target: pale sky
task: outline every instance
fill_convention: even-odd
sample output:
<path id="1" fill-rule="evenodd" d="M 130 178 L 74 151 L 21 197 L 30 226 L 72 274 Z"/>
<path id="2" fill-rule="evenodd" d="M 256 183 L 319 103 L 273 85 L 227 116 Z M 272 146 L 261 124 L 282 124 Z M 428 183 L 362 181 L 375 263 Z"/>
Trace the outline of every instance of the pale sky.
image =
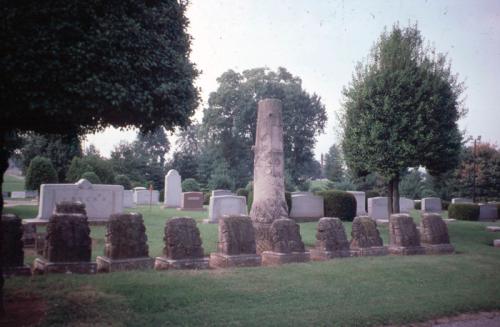
<path id="1" fill-rule="evenodd" d="M 229 69 L 238 71 L 258 67 L 267 67 L 274 70 L 280 65 L 302 79 L 303 87 L 310 93 L 316 93 L 321 97 L 328 114 L 328 123 L 323 134 L 318 139 L 315 151 L 317 159 L 333 144 L 338 142 L 336 113 L 340 109 L 342 88 L 349 83 L 356 63 L 367 56 L 371 47 L 386 27 L 390 28 L 397 21 L 404 26 L 416 22 L 424 38 L 440 52 L 447 53 L 452 65 L 452 70 L 466 83 L 465 104 L 469 111 L 467 116 L 460 121 L 460 128 L 465 130 L 468 135 L 476 136 L 481 135 L 483 141 L 500 144 L 500 1 L 469 0 L 431 1 L 383 1 L 261 0 L 192 0 L 187 15 L 190 21 L 189 33 L 193 36 L 191 59 L 202 72 L 195 84 L 201 88 L 203 102 L 198 109 L 194 119 L 200 120 L 209 94 L 217 89 L 216 78 Z M 119 140 L 133 140 L 136 133 L 132 131 L 122 132 L 111 129 L 99 134 L 88 136 L 87 143 L 94 143 L 106 157 Z"/>

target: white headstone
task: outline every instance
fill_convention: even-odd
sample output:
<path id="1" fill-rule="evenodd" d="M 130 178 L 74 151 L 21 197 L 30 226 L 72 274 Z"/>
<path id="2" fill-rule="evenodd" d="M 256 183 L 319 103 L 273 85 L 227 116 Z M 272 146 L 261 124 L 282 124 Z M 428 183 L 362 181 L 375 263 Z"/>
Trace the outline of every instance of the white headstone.
<path id="1" fill-rule="evenodd" d="M 347 192 L 352 194 L 355 196 L 357 205 L 357 209 L 356 214 L 357 216 L 366 215 L 366 196 L 365 192 L 359 191 L 347 191 Z"/>
<path id="2" fill-rule="evenodd" d="M 123 186 L 119 185 L 114 185 L 92 184 L 84 178 L 73 184 L 42 184 L 39 204 L 38 219 L 49 219 L 52 215 L 55 208 L 55 203 L 63 201 L 79 201 L 85 204 L 87 215 L 89 219 L 108 219 L 110 215 L 123 212 Z"/>
<path id="3" fill-rule="evenodd" d="M 315 195 L 309 192 L 295 192 L 291 194 L 291 203 L 290 218 L 319 218 L 317 219 L 324 217 L 324 201 L 323 197 Z"/>
<path id="4" fill-rule="evenodd" d="M 181 196 L 182 190 L 181 181 L 181 177 L 177 171 L 173 169 L 170 169 L 165 177 L 164 203 L 164 207 L 173 208 L 181 208 L 181 201 L 182 197 Z"/>
<path id="5" fill-rule="evenodd" d="M 410 213 L 414 208 L 415 207 L 414 202 L 412 199 L 409 199 L 404 197 L 400 197 L 399 202 L 400 200 L 400 212 L 403 213 Z"/>
<path id="6" fill-rule="evenodd" d="M 26 192 L 24 191 L 12 191 L 11 194 L 11 198 L 14 199 L 25 199 L 26 197 Z"/>
<path id="7" fill-rule="evenodd" d="M 436 212 L 440 213 L 442 210 L 442 206 L 441 199 L 439 198 L 434 197 L 431 197 L 427 198 L 423 198 L 421 204 L 421 210 L 424 212 Z"/>
<path id="8" fill-rule="evenodd" d="M 133 191 L 133 202 L 137 205 L 147 205 L 151 204 L 155 205 L 159 203 L 159 191 L 157 190 L 151 190 L 151 191 L 143 187 L 136 187 Z"/>
<path id="9" fill-rule="evenodd" d="M 219 196 L 230 195 L 235 195 L 234 193 L 229 190 L 213 190 L 211 193 L 211 197 Z"/>
<path id="10" fill-rule="evenodd" d="M 246 197 L 242 196 L 230 195 L 221 195 L 217 196 L 211 196 L 209 204 L 209 222 L 214 223 L 218 222 L 218 219 L 225 216 L 236 215 L 248 215 L 246 200 Z"/>
<path id="11" fill-rule="evenodd" d="M 481 221 L 490 221 L 498 219 L 498 209 L 497 204 L 493 203 L 480 203 L 479 206 L 480 210 L 479 219 Z"/>
<path id="12" fill-rule="evenodd" d="M 132 190 L 124 190 L 123 197 L 123 206 L 126 208 L 131 208 L 136 207 L 135 203 L 134 202 L 134 191 Z"/>
<path id="13" fill-rule="evenodd" d="M 375 220 L 380 219 L 389 219 L 388 206 L 388 198 L 386 197 L 374 197 L 372 198 L 368 198 L 368 216 Z"/>
<path id="14" fill-rule="evenodd" d="M 451 202 L 452 204 L 459 203 L 473 203 L 472 199 L 466 198 L 453 198 Z"/>

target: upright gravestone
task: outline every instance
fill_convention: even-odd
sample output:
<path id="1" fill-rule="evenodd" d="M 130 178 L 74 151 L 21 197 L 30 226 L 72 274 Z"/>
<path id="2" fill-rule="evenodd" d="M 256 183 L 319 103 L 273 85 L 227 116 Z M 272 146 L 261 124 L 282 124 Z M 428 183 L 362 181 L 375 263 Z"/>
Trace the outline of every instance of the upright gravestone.
<path id="1" fill-rule="evenodd" d="M 35 259 L 33 266 L 34 273 L 65 273 L 69 272 L 74 273 L 96 273 L 96 262 L 90 262 L 91 258 L 91 243 L 90 232 L 84 204 L 80 202 L 61 202 L 56 204 L 56 209 L 48 224 L 43 258 L 39 258 Z"/>
<path id="2" fill-rule="evenodd" d="M 299 225 L 291 219 L 286 218 L 275 220 L 271 225 L 270 231 L 271 241 L 271 250 L 262 252 L 262 265 L 271 265 L 284 264 L 294 262 L 306 262 L 310 260 L 310 253 L 305 251 L 305 247 L 301 238 Z"/>
<path id="3" fill-rule="evenodd" d="M 465 203 L 473 203 L 472 199 L 468 198 L 453 198 L 451 201 L 452 204 Z"/>
<path id="4" fill-rule="evenodd" d="M 479 206 L 480 211 L 479 216 L 479 221 L 493 221 L 497 219 L 498 219 L 498 205 L 494 203 L 480 203 Z"/>
<path id="5" fill-rule="evenodd" d="M 424 248 L 427 254 L 433 254 L 454 253 L 454 247 L 450 243 L 447 225 L 443 220 L 440 214 L 434 213 L 423 213 L 422 215 L 420 231 L 421 239 L 421 243 Z"/>
<path id="6" fill-rule="evenodd" d="M 192 211 L 200 211 L 204 210 L 203 206 L 204 196 L 202 192 L 184 192 L 182 194 L 181 207 L 177 209 L 179 210 Z"/>
<path id="7" fill-rule="evenodd" d="M 131 208 L 136 207 L 136 204 L 134 202 L 134 191 L 132 190 L 124 190 L 123 193 L 123 206 L 126 208 Z"/>
<path id="8" fill-rule="evenodd" d="M 388 198 L 386 197 L 371 197 L 373 198 L 368 198 L 368 216 L 375 220 L 382 219 L 388 219 L 389 215 L 388 208 Z"/>
<path id="9" fill-rule="evenodd" d="M 209 260 L 205 257 L 199 230 L 194 219 L 189 217 L 175 217 L 167 221 L 164 230 L 164 239 L 165 245 L 162 257 L 156 257 L 155 262 L 155 270 L 176 269 L 201 269 L 208 268 Z"/>
<path id="10" fill-rule="evenodd" d="M 3 262 L 3 272 L 4 276 L 19 275 L 24 275 L 26 276 L 31 275 L 31 271 L 30 267 L 24 264 L 23 238 L 23 228 L 21 219 L 17 216 L 13 214 L 2 214 L 1 229 L 3 234 L 2 239 L 2 243 L 1 254 Z"/>
<path id="11" fill-rule="evenodd" d="M 144 187 L 137 187 L 133 189 L 133 200 L 136 205 L 157 205 L 159 202 L 159 191 L 157 190 L 151 190 L 147 189 Z"/>
<path id="12" fill-rule="evenodd" d="M 246 197 L 242 196 L 238 196 L 234 195 L 225 195 L 211 196 L 209 204 L 209 218 L 203 221 L 209 223 L 218 223 L 219 219 L 223 217 L 230 216 L 247 216 L 248 214 L 247 210 Z"/>
<path id="13" fill-rule="evenodd" d="M 440 198 L 432 197 L 428 197 L 430 198 L 423 198 L 421 202 L 421 208 L 422 212 L 434 212 L 441 213 L 442 209 L 442 203 Z"/>
<path id="14" fill-rule="evenodd" d="M 361 191 L 346 191 L 349 193 L 353 194 L 356 200 L 357 206 L 356 215 L 359 216 L 366 215 L 366 193 Z"/>
<path id="15" fill-rule="evenodd" d="M 367 256 L 384 255 L 388 254 L 387 247 L 383 246 L 383 241 L 380 235 L 374 220 L 367 216 L 354 217 L 351 234 L 352 238 L 350 242 L 351 255 L 356 256 Z"/>
<path id="16" fill-rule="evenodd" d="M 311 259 L 316 260 L 326 260 L 338 257 L 346 257 L 350 256 L 349 244 L 343 224 L 339 218 L 324 217 L 320 219 L 317 226 L 316 241 L 316 247 L 310 251 L 311 253 Z"/>
<path id="17" fill-rule="evenodd" d="M 389 253 L 399 255 L 405 255 L 424 254 L 425 251 L 420 242 L 420 236 L 412 217 L 406 214 L 394 214 L 390 216 L 389 223 L 389 234 L 390 238 Z"/>
<path id="18" fill-rule="evenodd" d="M 149 257 L 149 251 L 146 232 L 142 215 L 138 213 L 125 213 L 112 215 L 108 221 L 105 242 L 104 256 L 98 256 L 96 259 L 98 272 L 109 272 L 139 269 L 152 269 L 155 261 Z"/>
<path id="19" fill-rule="evenodd" d="M 399 198 L 400 212 L 403 213 L 410 213 L 414 208 L 415 207 L 414 200 L 405 197 L 401 197 Z"/>
<path id="20" fill-rule="evenodd" d="M 230 216 L 228 217 L 222 217 L 219 219 L 217 252 L 210 255 L 210 267 L 221 267 L 223 268 L 241 266 L 258 266 L 261 262 L 260 256 L 256 255 L 256 250 L 254 230 L 251 220 L 248 216 Z"/>
<path id="21" fill-rule="evenodd" d="M 179 208 L 181 205 L 181 196 L 182 190 L 181 181 L 181 177 L 177 171 L 173 169 L 170 169 L 165 177 L 164 203 L 164 208 Z"/>
<path id="22" fill-rule="evenodd" d="M 317 221 L 324 216 L 324 201 L 323 197 L 315 195 L 309 192 L 294 192 L 291 196 L 291 203 L 290 218 L 294 219 L 297 222 Z"/>
<path id="23" fill-rule="evenodd" d="M 256 135 L 254 150 L 254 178 L 253 182 L 254 188 L 254 197 L 250 214 L 256 233 L 256 238 L 257 254 L 265 251 L 272 250 L 272 242 L 271 225 L 276 219 L 288 218 L 288 207 L 285 199 L 284 176 L 283 128 L 282 109 L 281 101 L 277 99 L 265 99 L 260 101 L 258 105 Z"/>

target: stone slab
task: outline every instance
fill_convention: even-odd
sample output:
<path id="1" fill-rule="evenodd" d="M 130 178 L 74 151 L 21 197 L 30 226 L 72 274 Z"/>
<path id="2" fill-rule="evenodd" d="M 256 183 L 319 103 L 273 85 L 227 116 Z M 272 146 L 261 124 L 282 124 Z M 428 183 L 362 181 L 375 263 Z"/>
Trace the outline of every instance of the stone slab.
<path id="1" fill-rule="evenodd" d="M 351 248 L 351 256 L 382 256 L 387 255 L 389 254 L 387 246 L 382 246 L 378 247 L 358 248 Z"/>
<path id="2" fill-rule="evenodd" d="M 235 195 L 234 193 L 229 190 L 217 189 L 219 190 L 213 190 L 211 193 L 211 197 L 220 196 L 231 195 Z"/>
<path id="3" fill-rule="evenodd" d="M 136 204 L 134 202 L 134 191 L 132 190 L 124 190 L 123 193 L 123 206 L 126 208 L 132 208 L 136 207 Z"/>
<path id="4" fill-rule="evenodd" d="M 270 251 L 263 251 L 262 254 L 262 265 L 265 266 L 278 265 L 291 263 L 302 262 L 310 262 L 310 252 L 300 252 L 282 253 Z"/>
<path id="5" fill-rule="evenodd" d="M 497 219 L 498 217 L 498 208 L 497 204 L 489 203 L 480 203 L 479 206 L 480 212 L 479 217 L 479 221 L 493 221 Z"/>
<path id="6" fill-rule="evenodd" d="M 41 258 L 36 258 L 33 263 L 33 274 L 35 275 L 51 273 L 65 273 L 88 274 L 95 274 L 97 271 L 97 264 L 94 262 L 49 262 L 48 260 Z"/>
<path id="7" fill-rule="evenodd" d="M 356 200 L 357 206 L 357 210 L 356 215 L 359 216 L 366 215 L 366 193 L 361 191 L 346 191 L 349 193 L 353 194 Z"/>
<path id="8" fill-rule="evenodd" d="M 500 226 L 487 226 L 486 229 L 486 231 L 493 232 L 500 232 Z"/>
<path id="9" fill-rule="evenodd" d="M 442 202 L 440 198 L 434 197 L 429 197 L 427 198 L 423 198 L 421 201 L 421 210 L 424 212 L 434 212 L 441 213 L 442 209 Z"/>
<path id="10" fill-rule="evenodd" d="M 493 242 L 493 246 L 496 247 L 500 248 L 500 239 L 495 239 Z"/>
<path id="11" fill-rule="evenodd" d="M 371 197 L 373 198 L 368 198 L 368 216 L 375 220 L 380 219 L 388 219 L 389 217 L 388 206 L 388 198 L 386 197 Z"/>
<path id="12" fill-rule="evenodd" d="M 414 208 L 415 207 L 414 200 L 408 198 L 402 197 L 400 197 L 399 200 L 400 208 L 400 212 L 403 213 L 410 213 Z"/>
<path id="13" fill-rule="evenodd" d="M 425 254 L 433 255 L 436 254 L 451 254 L 455 252 L 454 247 L 453 245 L 449 244 L 422 244 L 425 250 Z"/>
<path id="14" fill-rule="evenodd" d="M 204 196 L 202 192 L 183 192 L 181 196 L 181 207 L 177 209 L 179 210 L 188 211 L 204 211 L 205 209 L 203 208 Z"/>
<path id="15" fill-rule="evenodd" d="M 137 205 L 157 205 L 159 202 L 159 191 L 157 190 L 149 190 L 144 188 L 136 187 L 138 188 L 134 188 L 133 198 L 133 202 Z"/>
<path id="16" fill-rule="evenodd" d="M 210 253 L 209 266 L 212 268 L 223 268 L 238 267 L 242 267 L 261 266 L 261 256 L 254 254 L 227 255 L 222 253 Z"/>
<path id="17" fill-rule="evenodd" d="M 376 222 L 377 225 L 388 225 L 389 223 L 389 219 L 377 219 Z"/>
<path id="18" fill-rule="evenodd" d="M 21 266 L 16 266 L 12 267 L 6 266 L 3 267 L 3 276 L 5 277 L 18 276 L 30 276 L 32 275 L 31 268 L 29 265 L 25 265 Z"/>
<path id="19" fill-rule="evenodd" d="M 225 216 L 247 216 L 248 214 L 246 199 L 247 198 L 243 196 L 229 195 L 218 195 L 210 197 L 208 214 L 209 218 L 208 219 L 210 223 L 217 223 L 219 219 Z M 212 191 L 213 193 L 217 191 Z"/>
<path id="20" fill-rule="evenodd" d="M 402 247 L 404 246 L 389 246 L 388 248 L 389 254 L 394 255 L 419 255 L 426 254 L 426 249 L 422 246 Z"/>
<path id="21" fill-rule="evenodd" d="M 164 200 L 164 208 L 179 208 L 181 205 L 181 196 L 182 190 L 181 181 L 181 177 L 177 171 L 173 169 L 170 169 L 165 177 Z"/>
<path id="22" fill-rule="evenodd" d="M 150 257 L 137 258 L 119 259 L 112 259 L 108 257 L 102 256 L 97 256 L 96 260 L 98 272 L 112 272 L 119 271 L 138 270 L 153 269 L 155 260 Z"/>
<path id="23" fill-rule="evenodd" d="M 324 201 L 323 197 L 315 195 L 311 193 L 307 192 L 298 194 L 292 193 L 291 198 L 291 205 L 290 218 L 291 218 L 297 221 L 298 220 L 316 221 L 324 216 Z"/>
<path id="24" fill-rule="evenodd" d="M 100 220 L 107 220 L 110 215 L 123 212 L 123 186 L 117 185 L 92 184 L 84 178 L 73 184 L 42 184 L 41 189 L 38 214 L 36 218 L 42 220 L 48 221 L 54 211 L 56 203 L 67 201 L 79 201 L 85 204 L 85 209 L 89 220 L 93 219 Z"/>
<path id="25" fill-rule="evenodd" d="M 181 259 L 177 260 L 169 259 L 165 257 L 155 257 L 154 269 L 157 270 L 182 269 L 209 269 L 209 258 L 205 257 L 201 258 L 187 259 Z"/>
<path id="26" fill-rule="evenodd" d="M 453 198 L 451 201 L 452 204 L 461 203 L 473 203 L 472 199 L 468 198 Z"/>
<path id="27" fill-rule="evenodd" d="M 349 257 L 351 256 L 351 252 L 350 250 L 328 251 L 324 251 L 316 249 L 312 249 L 311 248 L 310 253 L 311 260 L 318 261 L 322 261 L 329 260 L 335 258 L 340 258 Z"/>

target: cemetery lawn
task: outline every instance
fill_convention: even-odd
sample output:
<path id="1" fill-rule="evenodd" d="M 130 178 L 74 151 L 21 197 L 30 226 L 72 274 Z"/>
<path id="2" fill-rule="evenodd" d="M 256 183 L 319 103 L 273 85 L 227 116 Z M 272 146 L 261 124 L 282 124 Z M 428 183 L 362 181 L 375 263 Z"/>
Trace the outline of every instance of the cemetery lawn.
<path id="1" fill-rule="evenodd" d="M 278 326 L 362 326 L 409 323 L 467 312 L 495 310 L 500 308 L 500 249 L 491 246 L 493 239 L 500 235 L 484 231 L 486 225 L 500 225 L 496 223 L 462 222 L 449 223 L 450 238 L 458 253 L 453 255 L 396 257 L 392 256 L 353 258 L 281 266 L 199 271 L 138 271 L 93 275 L 53 275 L 28 278 L 17 277 L 8 279 L 5 285 L 7 302 L 27 295 L 43 299 L 47 312 L 41 325 L 69 325 L 102 324 L 130 326 L 188 326 L 211 325 Z M 172 209 L 140 207 L 134 210 L 143 212 L 147 229 L 151 256 L 159 256 L 162 251 L 163 228 L 166 218 L 181 215 L 194 217 L 198 220 L 206 254 L 216 250 L 217 225 L 200 224 L 207 212 L 181 213 Z M 103 252 L 105 227 L 92 227 L 93 257 Z M 316 223 L 301 223 L 301 233 L 306 246 L 314 246 Z M 24 218 L 36 216 L 36 207 L 6 207 L 5 212 L 16 212 Z M 385 245 L 388 241 L 387 227 L 383 225 L 380 229 Z M 344 223 L 348 234 L 352 224 Z M 30 263 L 32 256 L 26 256 L 26 263 Z"/>
<path id="2" fill-rule="evenodd" d="M 2 192 L 23 191 L 25 190 L 24 179 L 25 178 L 11 175 L 4 175 L 4 181 L 2 185 Z"/>

